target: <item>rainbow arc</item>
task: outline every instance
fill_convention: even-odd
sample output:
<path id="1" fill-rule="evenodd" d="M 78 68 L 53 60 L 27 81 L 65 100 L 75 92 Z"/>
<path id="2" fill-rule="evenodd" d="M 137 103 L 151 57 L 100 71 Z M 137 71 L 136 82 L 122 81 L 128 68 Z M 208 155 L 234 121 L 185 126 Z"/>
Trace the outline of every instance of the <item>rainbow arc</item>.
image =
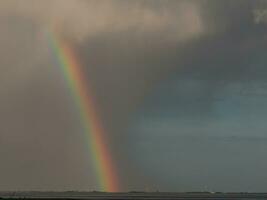
<path id="1" fill-rule="evenodd" d="M 82 70 L 82 66 L 79 62 L 78 58 L 75 53 L 72 47 L 62 38 L 55 32 L 49 32 L 49 38 L 52 49 L 58 59 L 59 65 L 73 97 L 77 108 L 81 118 L 85 134 L 87 138 L 89 145 L 89 149 L 94 165 L 96 176 L 98 180 L 100 191 L 115 192 L 119 191 L 117 176 L 112 158 L 108 149 L 104 129 L 100 120 L 97 110 L 94 97 L 91 89 L 84 75 Z"/>

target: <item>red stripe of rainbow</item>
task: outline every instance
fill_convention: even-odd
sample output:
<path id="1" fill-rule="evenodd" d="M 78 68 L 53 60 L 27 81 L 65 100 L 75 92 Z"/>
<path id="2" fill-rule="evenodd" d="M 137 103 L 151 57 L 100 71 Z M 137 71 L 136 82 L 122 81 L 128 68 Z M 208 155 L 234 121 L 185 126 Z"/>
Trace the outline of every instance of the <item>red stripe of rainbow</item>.
<path id="1" fill-rule="evenodd" d="M 72 95 L 79 110 L 80 115 L 83 122 L 85 132 L 88 137 L 90 152 L 93 158 L 94 166 L 96 171 L 97 177 L 99 184 L 100 190 L 110 192 L 115 192 L 119 190 L 116 173 L 112 161 L 110 154 L 107 148 L 107 144 L 104 137 L 104 130 L 98 117 L 92 94 L 87 82 L 83 74 L 80 63 L 79 63 L 74 51 L 68 43 L 57 35 L 54 31 L 49 34 L 49 39 L 54 52 L 60 64 L 61 69 L 64 74 L 65 79 L 71 91 Z"/>

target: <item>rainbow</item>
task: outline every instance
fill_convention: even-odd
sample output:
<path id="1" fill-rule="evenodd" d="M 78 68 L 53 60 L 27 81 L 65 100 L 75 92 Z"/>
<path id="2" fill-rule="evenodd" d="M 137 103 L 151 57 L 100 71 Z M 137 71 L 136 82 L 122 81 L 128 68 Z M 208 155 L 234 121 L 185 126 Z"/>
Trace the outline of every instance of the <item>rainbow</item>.
<path id="1" fill-rule="evenodd" d="M 92 91 L 89 86 L 84 75 L 83 74 L 81 64 L 80 64 L 73 48 L 62 38 L 55 32 L 49 32 L 48 36 L 52 49 L 55 54 L 60 66 L 62 72 L 67 83 L 70 89 L 75 102 L 79 111 L 82 122 L 84 129 L 89 145 L 89 150 L 93 160 L 96 176 L 98 183 L 99 190 L 109 192 L 117 192 L 119 189 L 116 172 L 114 167 L 110 153 L 107 147 L 107 143 L 105 139 L 104 129 L 100 121 L 92 93 Z"/>

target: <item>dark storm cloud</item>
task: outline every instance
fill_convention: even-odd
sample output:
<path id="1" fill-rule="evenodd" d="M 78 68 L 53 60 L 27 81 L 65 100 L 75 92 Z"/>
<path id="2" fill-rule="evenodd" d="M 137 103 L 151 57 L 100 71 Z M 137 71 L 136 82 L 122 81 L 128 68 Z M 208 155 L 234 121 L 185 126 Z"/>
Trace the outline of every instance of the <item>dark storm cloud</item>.
<path id="1" fill-rule="evenodd" d="M 91 163 L 86 163 L 89 159 L 84 140 L 76 112 L 59 70 L 54 68 L 57 64 L 47 44 L 48 42 L 43 33 L 54 25 L 73 43 L 81 60 L 88 82 L 93 88 L 101 116 L 109 138 L 112 152 L 117 165 L 124 190 L 137 189 L 143 190 L 145 186 L 158 178 L 144 176 L 146 171 L 141 168 L 136 169 L 135 161 L 129 154 L 128 145 L 139 141 L 130 141 L 132 132 L 128 130 L 135 113 L 143 108 L 147 98 L 163 83 L 171 79 L 192 78 L 198 80 L 192 83 L 180 81 L 181 84 L 187 83 L 195 94 L 179 98 L 178 103 L 195 97 L 202 100 L 192 104 L 192 113 L 204 114 L 214 101 L 214 95 L 224 85 L 231 85 L 233 81 L 264 79 L 266 71 L 260 59 L 244 67 L 245 63 L 250 62 L 250 58 L 262 57 L 266 37 L 264 24 L 254 24 L 253 8 L 259 8 L 258 1 L 225 1 L 213 0 L 205 1 L 93 1 L 73 0 L 21 1 L 7 0 L 0 3 L 0 18 L 3 29 L 0 34 L 1 48 L 1 74 L 1 120 L 3 124 L 0 139 L 3 165 L 0 172 L 4 180 L 10 180 L 2 184 L 4 189 L 91 189 L 95 186 L 94 176 L 90 169 Z M 167 190 L 177 186 L 173 180 L 170 184 L 158 186 Z M 192 177 L 188 180 L 184 177 L 188 190 L 193 189 L 189 181 L 194 181 Z M 256 65 L 259 70 L 253 70 Z"/>
<path id="2" fill-rule="evenodd" d="M 114 127 L 127 123 L 127 116 L 131 116 L 131 111 L 136 109 L 144 97 L 148 95 L 153 87 L 157 87 L 158 82 L 168 79 L 169 75 L 177 74 L 177 76 L 192 76 L 197 78 L 206 80 L 206 85 L 203 86 L 207 91 L 203 93 L 204 99 L 210 95 L 227 81 L 245 79 L 253 77 L 251 73 L 253 66 L 244 67 L 244 64 L 253 56 L 257 56 L 256 48 L 260 55 L 264 46 L 265 34 L 259 27 L 254 24 L 252 12 L 254 5 L 249 1 L 234 1 L 230 2 L 210 1 L 202 1 L 199 5 L 204 26 L 204 34 L 183 42 L 175 40 L 169 38 L 168 35 L 172 35 L 173 30 L 170 26 L 158 32 L 139 32 L 138 28 L 133 30 L 99 35 L 85 42 L 80 47 L 81 56 L 85 63 L 91 81 L 97 82 L 96 91 L 100 97 L 101 108 L 109 110 L 105 115 L 112 119 L 106 120 Z M 169 12 L 174 12 L 179 3 L 171 3 L 163 6 L 169 8 Z M 160 13 L 162 1 L 153 4 L 147 3 L 146 6 L 156 6 Z M 255 70 L 254 74 L 255 78 L 262 76 L 264 77 L 263 73 L 256 74 L 260 70 Z M 113 118 L 115 112 L 117 117 Z M 121 131 L 114 131 L 119 134 Z M 189 1 L 193 3 L 196 1 Z"/>
<path id="3" fill-rule="evenodd" d="M 173 190 L 186 190 L 190 187 L 194 190 L 204 190 L 207 183 L 211 190 L 240 191 L 264 191 L 265 178 L 259 178 L 264 172 L 263 168 L 254 168 L 249 164 L 258 159 L 262 166 L 266 166 L 267 162 L 261 162 L 260 159 L 267 150 L 263 147 L 265 143 L 265 132 L 266 128 L 264 120 L 266 116 L 266 73 L 265 60 L 266 25 L 254 23 L 253 10 L 259 7 L 259 1 L 207 1 L 208 12 L 204 15 L 208 30 L 213 33 L 188 43 L 179 54 L 179 58 L 170 56 L 168 61 L 173 62 L 175 67 L 171 69 L 171 75 L 162 83 L 160 88 L 154 90 L 154 94 L 147 99 L 139 113 L 136 125 L 129 141 L 131 158 L 138 161 L 137 167 L 144 169 L 150 178 L 146 185 L 158 183 L 159 187 L 173 188 Z M 241 169 L 244 180 L 235 182 L 234 178 L 240 173 L 237 169 Z M 256 175 L 258 179 L 254 178 L 248 173 L 251 169 Z M 165 174 L 156 178 L 156 174 Z M 227 177 L 228 181 L 222 177 Z"/>

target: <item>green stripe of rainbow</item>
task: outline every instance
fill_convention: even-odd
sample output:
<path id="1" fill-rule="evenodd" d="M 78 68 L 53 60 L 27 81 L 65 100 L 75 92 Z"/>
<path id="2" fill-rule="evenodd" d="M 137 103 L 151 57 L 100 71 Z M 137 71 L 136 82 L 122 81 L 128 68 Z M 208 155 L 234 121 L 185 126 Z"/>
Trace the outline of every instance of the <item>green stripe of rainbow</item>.
<path id="1" fill-rule="evenodd" d="M 86 135 L 88 136 L 90 152 L 93 158 L 94 166 L 97 174 L 97 178 L 99 183 L 100 190 L 110 192 L 115 192 L 119 190 L 117 179 L 113 163 L 112 162 L 110 154 L 107 148 L 107 144 L 104 137 L 104 130 L 99 120 L 95 106 L 93 97 L 90 89 L 86 81 L 82 71 L 80 63 L 79 63 L 74 51 L 66 41 L 61 38 L 54 32 L 48 33 L 51 46 L 60 64 L 61 69 L 64 74 L 65 79 L 71 91 L 72 95 L 79 110 L 84 127 Z"/>

